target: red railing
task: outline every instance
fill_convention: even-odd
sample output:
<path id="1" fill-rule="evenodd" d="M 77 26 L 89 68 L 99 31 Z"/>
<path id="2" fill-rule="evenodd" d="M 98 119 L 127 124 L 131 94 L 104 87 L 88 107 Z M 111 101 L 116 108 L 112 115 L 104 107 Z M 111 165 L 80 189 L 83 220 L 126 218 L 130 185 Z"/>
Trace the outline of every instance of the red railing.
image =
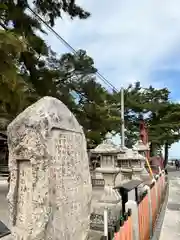
<path id="1" fill-rule="evenodd" d="M 154 229 L 157 217 L 158 212 L 160 209 L 163 199 L 164 192 L 165 188 L 165 176 L 163 175 L 161 175 L 158 179 L 156 183 L 151 189 L 150 193 L 151 197 L 152 216 L 152 225 L 153 229 Z M 157 189 L 157 194 L 156 191 L 156 187 Z"/>
<path id="2" fill-rule="evenodd" d="M 131 211 L 130 209 L 126 215 L 125 214 L 124 221 L 122 219 L 120 222 L 120 226 L 119 231 L 115 233 L 114 239 L 117 240 L 133 240 L 133 229 L 132 222 Z"/>
<path id="3" fill-rule="evenodd" d="M 156 186 L 154 185 L 151 189 L 150 193 L 151 197 L 152 214 L 152 222 L 153 228 L 154 228 L 156 220 L 157 212 L 157 206 L 156 191 Z"/>
<path id="4" fill-rule="evenodd" d="M 138 234 L 139 238 L 139 240 L 149 240 L 153 235 L 153 233 L 155 226 L 158 214 L 161 209 L 162 203 L 164 199 L 166 187 L 167 186 L 165 182 L 165 177 L 164 172 L 163 174 L 159 174 L 159 178 L 151 185 L 150 190 L 148 189 L 144 196 L 136 202 L 134 206 L 136 206 L 137 207 L 135 211 L 138 211 L 138 219 L 136 219 L 138 222 L 138 226 L 137 225 L 133 225 L 132 219 L 131 210 L 127 210 L 129 212 L 124 214 L 123 219 L 119 220 L 112 228 L 112 230 L 107 230 L 111 232 L 111 237 L 107 238 L 110 240 L 114 239 L 115 240 L 133 240 L 137 237 L 136 233 Z M 132 202 L 129 202 L 130 207 L 131 206 Z M 139 228 L 138 230 L 137 227 Z"/>
<path id="5" fill-rule="evenodd" d="M 149 205 L 148 196 L 147 194 L 139 204 L 138 207 L 139 226 L 139 239 L 142 240 L 149 240 L 150 238 L 150 225 L 149 218 L 150 220 L 149 211 Z"/>

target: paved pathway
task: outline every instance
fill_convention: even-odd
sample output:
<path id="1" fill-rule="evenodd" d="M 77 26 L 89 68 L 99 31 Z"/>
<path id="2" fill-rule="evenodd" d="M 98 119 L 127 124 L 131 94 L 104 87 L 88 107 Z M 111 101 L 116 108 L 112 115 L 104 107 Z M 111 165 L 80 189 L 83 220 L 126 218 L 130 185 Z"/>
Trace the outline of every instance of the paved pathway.
<path id="1" fill-rule="evenodd" d="M 160 240 L 168 240 L 172 239 L 175 240 L 179 240 L 180 238 L 180 171 L 173 172 L 173 171 L 169 173 L 169 183 L 170 181 L 169 190 L 169 196 L 167 205 L 164 219 L 161 231 Z"/>

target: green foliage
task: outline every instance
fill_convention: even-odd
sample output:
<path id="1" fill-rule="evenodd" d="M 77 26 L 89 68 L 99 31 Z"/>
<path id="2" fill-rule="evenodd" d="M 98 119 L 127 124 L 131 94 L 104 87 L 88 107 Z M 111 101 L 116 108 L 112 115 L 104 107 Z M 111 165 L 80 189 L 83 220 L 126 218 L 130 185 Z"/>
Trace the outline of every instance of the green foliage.
<path id="1" fill-rule="evenodd" d="M 26 48 L 24 39 L 19 39 L 20 37 L 12 32 L 10 31 L 0 30 L 0 57 L 1 55 L 0 62 L 0 73 L 2 78 L 8 78 L 12 77 L 13 78 L 17 77 L 17 68 L 16 64 L 20 57 L 20 55 L 25 49 Z"/>
<path id="2" fill-rule="evenodd" d="M 75 115 L 83 127 L 88 140 L 88 147 L 94 146 L 100 143 L 108 131 L 112 131 L 115 125 L 120 125 L 120 120 L 119 115 L 116 110 L 111 108 L 111 96 L 100 84 L 96 82 L 95 74 L 97 70 L 94 66 L 94 61 L 83 50 L 79 50 L 76 54 L 67 53 L 60 57 L 55 54 L 37 34 L 38 31 L 44 32 L 38 19 L 28 14 L 26 10 L 28 9 L 28 2 L 24 0 L 19 0 L 16 5 L 13 0 L 3 0 L 0 10 L 1 15 L 0 20 L 0 25 L 3 27 L 2 34 L 5 34 L 6 38 L 1 36 L 0 51 L 4 51 L 2 62 L 7 58 L 7 63 L 11 64 L 11 68 L 2 66 L 1 79 L 6 73 L 6 85 L 2 78 L 0 84 L 2 89 L 0 116 L 4 117 L 10 121 L 26 107 L 38 98 L 45 95 L 49 95 L 57 98 L 64 102 Z M 33 1 L 34 9 L 47 21 L 52 25 L 57 17 L 61 17 L 63 12 L 68 13 L 71 18 L 78 17 L 85 20 L 90 14 L 75 4 L 75 1 L 50 1 L 43 1 Z M 7 36 L 13 38 L 10 45 Z M 11 29 L 8 28 L 10 23 Z"/>
<path id="3" fill-rule="evenodd" d="M 75 115 L 80 123 L 83 127 L 87 138 L 89 148 L 93 147 L 100 143 L 104 138 L 107 132 L 116 133 L 120 133 L 120 93 L 110 93 L 97 81 L 95 76 L 97 69 L 95 68 L 93 59 L 87 55 L 86 51 L 80 50 L 75 54 L 69 53 L 59 56 L 50 49 L 45 42 L 38 34 L 38 32 L 46 34 L 39 20 L 28 10 L 30 1 L 24 0 L 17 0 L 16 5 L 14 0 L 2 0 L 0 4 L 0 79 L 0 117 L 5 118 L 3 127 L 25 108 L 42 96 L 49 95 L 57 98 L 64 102 L 67 106 Z M 167 88 L 159 89 L 155 89 L 151 86 L 143 89 L 138 81 L 135 85 L 130 85 L 125 91 L 125 115 L 126 137 L 126 145 L 130 148 L 139 137 L 139 117 L 143 115 L 148 126 L 149 132 L 149 139 L 152 143 L 152 148 L 157 149 L 164 145 L 169 146 L 179 139 L 180 119 L 180 105 L 173 103 L 169 100 L 169 92 Z M 72 19 L 76 17 L 83 19 L 89 18 L 90 14 L 75 3 L 75 0 L 68 1 L 64 0 L 35 0 L 32 7 L 45 21 L 53 26 L 57 18 L 62 18 L 64 14 L 69 15 Z"/>
<path id="4" fill-rule="evenodd" d="M 156 89 L 151 86 L 148 88 L 142 88 L 138 81 L 134 86 L 130 85 L 125 91 L 125 115 L 126 137 L 126 146 L 132 146 L 139 137 L 139 123 L 140 125 L 139 119 L 142 115 L 148 128 L 149 141 L 151 142 L 151 152 L 154 152 L 159 149 L 163 146 L 169 146 L 180 139 L 179 128 L 180 130 L 180 104 L 175 104 L 169 100 L 169 90 L 165 88 L 161 89 Z M 120 93 L 116 94 L 117 107 L 119 107 L 120 97 Z"/>
<path id="5" fill-rule="evenodd" d="M 57 0 L 59 1 L 54 0 L 50 1 L 46 0 L 36 0 L 33 2 L 38 13 L 39 13 L 49 19 L 48 20 L 52 27 L 54 24 L 54 22 L 57 17 L 62 17 L 62 12 L 68 13 L 68 14 L 72 19 L 76 17 L 78 17 L 81 19 L 85 19 L 89 17 L 90 15 L 90 13 L 86 11 L 76 4 L 74 0 L 66 1 L 68 0 Z"/>
<path id="6" fill-rule="evenodd" d="M 76 112 L 76 115 L 80 122 L 84 127 L 87 138 L 91 140 L 88 147 L 94 147 L 101 142 L 104 138 L 107 132 L 112 132 L 118 126 L 120 129 L 120 121 L 119 110 L 115 109 L 111 102 L 112 95 L 107 92 L 102 86 L 93 79 L 87 79 L 87 80 L 79 84 L 78 97 L 79 101 L 78 102 L 78 108 Z"/>
<path id="7" fill-rule="evenodd" d="M 6 116 L 6 118 L 11 119 L 23 110 L 22 105 L 25 105 L 25 92 L 27 91 L 28 87 L 19 73 L 18 62 L 20 58 L 21 53 L 26 50 L 26 40 L 11 31 L 0 30 L 0 57 L 1 55 L 0 62 L 0 116 Z"/>

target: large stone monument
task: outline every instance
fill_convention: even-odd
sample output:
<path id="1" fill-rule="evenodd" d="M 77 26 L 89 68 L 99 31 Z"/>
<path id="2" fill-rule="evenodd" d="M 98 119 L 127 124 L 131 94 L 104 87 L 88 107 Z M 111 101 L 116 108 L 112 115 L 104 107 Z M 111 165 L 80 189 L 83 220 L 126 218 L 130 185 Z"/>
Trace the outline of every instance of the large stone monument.
<path id="1" fill-rule="evenodd" d="M 88 233 L 90 221 L 90 210 L 92 189 L 91 185 L 88 158 L 86 148 L 86 142 L 82 128 L 79 124 L 74 116 L 62 102 L 52 97 L 44 97 L 21 113 L 8 127 L 9 163 L 9 167 L 11 175 L 10 188 L 8 195 L 10 210 L 10 218 L 12 226 L 12 233 L 15 240 L 86 240 L 88 237 Z"/>

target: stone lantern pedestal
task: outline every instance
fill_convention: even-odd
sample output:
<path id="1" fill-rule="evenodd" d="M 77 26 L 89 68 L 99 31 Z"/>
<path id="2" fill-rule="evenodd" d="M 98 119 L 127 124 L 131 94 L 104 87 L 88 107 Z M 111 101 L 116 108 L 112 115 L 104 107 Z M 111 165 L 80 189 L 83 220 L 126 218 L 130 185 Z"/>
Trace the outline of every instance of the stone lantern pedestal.
<path id="1" fill-rule="evenodd" d="M 118 194 L 117 190 L 114 190 L 115 184 L 115 177 L 120 170 L 119 168 L 97 168 L 96 171 L 102 173 L 105 182 L 104 187 L 104 191 L 100 200 L 100 202 L 117 202 L 121 200 L 119 193 Z"/>
<path id="2" fill-rule="evenodd" d="M 107 208 L 108 209 L 108 213 L 109 219 L 114 220 L 119 218 L 120 212 L 122 208 L 121 197 L 119 193 L 115 188 L 114 190 L 115 184 L 114 185 L 115 177 L 120 170 L 119 168 L 99 168 L 95 170 L 101 173 L 102 173 L 105 183 L 101 198 L 99 199 L 97 207 L 100 208 L 97 210 L 101 212 L 105 209 L 103 208 Z"/>

